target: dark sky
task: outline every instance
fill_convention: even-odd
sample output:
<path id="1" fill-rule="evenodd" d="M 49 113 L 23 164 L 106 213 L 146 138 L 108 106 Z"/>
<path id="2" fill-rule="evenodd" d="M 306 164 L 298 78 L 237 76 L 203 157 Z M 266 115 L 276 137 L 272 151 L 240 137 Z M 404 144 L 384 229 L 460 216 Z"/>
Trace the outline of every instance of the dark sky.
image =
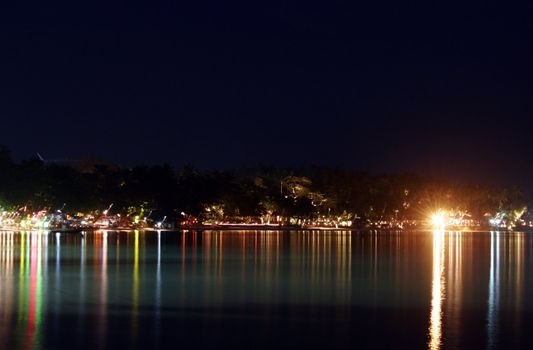
<path id="1" fill-rule="evenodd" d="M 409 171 L 458 179 L 527 184 L 533 177 L 533 158 L 531 150 L 533 79 L 533 4 L 483 1 L 442 2 L 373 1 L 364 6 L 358 1 L 254 1 L 228 2 L 218 1 L 151 1 L 143 6 L 74 1 L 61 5 L 22 3 L 2 6 L 0 18 L 0 142 L 10 147 L 17 158 L 28 158 L 39 152 L 50 158 L 98 157 L 126 164 L 170 163 L 177 166 L 187 163 L 209 168 L 262 164 L 288 165 L 319 164 L 377 171 Z"/>

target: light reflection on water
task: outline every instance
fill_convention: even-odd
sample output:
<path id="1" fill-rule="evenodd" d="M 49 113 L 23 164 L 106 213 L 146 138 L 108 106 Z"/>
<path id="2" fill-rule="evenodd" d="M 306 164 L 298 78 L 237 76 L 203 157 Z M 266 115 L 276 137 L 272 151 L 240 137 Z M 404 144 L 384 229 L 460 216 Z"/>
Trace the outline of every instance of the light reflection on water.
<path id="1" fill-rule="evenodd" d="M 128 348 L 174 348 L 176 338 L 184 345 L 196 339 L 203 347 L 222 346 L 241 346 L 261 338 L 264 347 L 290 347 L 296 343 L 314 347 L 340 348 L 350 344 L 365 348 L 409 347 L 414 348 L 528 348 L 533 340 L 526 327 L 532 315 L 532 301 L 524 297 L 533 290 L 532 259 L 533 237 L 524 233 L 485 232 L 413 232 L 289 231 L 119 232 L 108 231 L 79 235 L 36 232 L 0 233 L 0 349 L 42 349 L 123 347 Z M 239 338 L 232 337 L 236 327 L 242 330 Z"/>
<path id="2" fill-rule="evenodd" d="M 431 307 L 429 333 L 430 338 L 429 347 L 430 350 L 440 349 L 442 339 L 442 304 L 445 297 L 445 281 L 444 260 L 445 246 L 443 242 L 444 231 L 437 230 L 433 232 L 433 267 L 432 288 Z"/>
<path id="3" fill-rule="evenodd" d="M 490 232 L 490 272 L 488 292 L 487 322 L 488 344 L 488 348 L 491 349 L 495 347 L 498 328 L 498 315 L 499 289 L 499 271 L 500 257 L 499 234 L 498 232 Z"/>

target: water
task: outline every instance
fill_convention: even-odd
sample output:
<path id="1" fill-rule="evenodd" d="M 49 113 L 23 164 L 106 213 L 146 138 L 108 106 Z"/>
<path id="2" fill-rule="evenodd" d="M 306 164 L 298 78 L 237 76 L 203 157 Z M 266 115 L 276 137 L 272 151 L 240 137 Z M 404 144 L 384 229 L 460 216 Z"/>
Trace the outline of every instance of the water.
<path id="1" fill-rule="evenodd" d="M 376 348 L 437 349 L 441 348 L 488 349 L 533 348 L 533 235 L 521 233 L 402 232 L 298 231 L 109 232 L 86 233 L 83 239 L 80 234 L 0 233 L 0 349 L 173 349 L 181 347 L 214 348 Z"/>

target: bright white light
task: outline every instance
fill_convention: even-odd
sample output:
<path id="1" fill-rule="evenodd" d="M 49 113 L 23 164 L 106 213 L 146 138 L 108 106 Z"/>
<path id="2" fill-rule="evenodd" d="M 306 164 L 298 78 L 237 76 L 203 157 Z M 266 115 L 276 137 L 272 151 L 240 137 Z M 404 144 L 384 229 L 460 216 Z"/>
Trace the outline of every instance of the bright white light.
<path id="1" fill-rule="evenodd" d="M 493 218 L 489 220 L 490 224 L 494 226 L 498 226 L 500 225 L 502 220 L 500 219 L 495 219 Z"/>
<path id="2" fill-rule="evenodd" d="M 431 220 L 432 225 L 435 227 L 442 227 L 446 226 L 446 218 L 444 213 L 443 212 L 439 212 L 432 215 Z"/>

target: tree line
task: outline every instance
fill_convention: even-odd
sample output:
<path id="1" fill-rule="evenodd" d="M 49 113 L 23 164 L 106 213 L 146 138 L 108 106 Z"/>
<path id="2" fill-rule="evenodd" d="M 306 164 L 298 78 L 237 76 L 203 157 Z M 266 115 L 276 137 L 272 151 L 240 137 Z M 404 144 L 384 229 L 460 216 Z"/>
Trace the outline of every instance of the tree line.
<path id="1" fill-rule="evenodd" d="M 36 158 L 17 163 L 12 159 L 8 150 L 4 146 L 0 151 L 0 207 L 15 210 L 22 207 L 32 210 L 55 210 L 60 208 L 71 213 L 105 209 L 113 202 L 115 212 L 149 211 L 168 216 L 184 215 L 222 220 L 260 217 L 269 220 L 274 217 L 308 219 L 324 217 L 363 222 L 382 220 L 420 220 L 428 212 L 442 208 L 466 212 L 473 218 L 481 220 L 488 214 L 521 210 L 528 204 L 524 195 L 518 188 L 508 189 L 460 185 L 440 180 L 408 174 L 373 175 L 366 172 L 324 167 L 286 168 L 268 167 L 246 168 L 223 171 L 201 171 L 189 166 L 174 170 L 170 165 L 140 166 L 129 168 L 110 167 L 97 165 L 88 172 L 81 172 L 70 166 L 58 164 L 48 164 Z"/>

